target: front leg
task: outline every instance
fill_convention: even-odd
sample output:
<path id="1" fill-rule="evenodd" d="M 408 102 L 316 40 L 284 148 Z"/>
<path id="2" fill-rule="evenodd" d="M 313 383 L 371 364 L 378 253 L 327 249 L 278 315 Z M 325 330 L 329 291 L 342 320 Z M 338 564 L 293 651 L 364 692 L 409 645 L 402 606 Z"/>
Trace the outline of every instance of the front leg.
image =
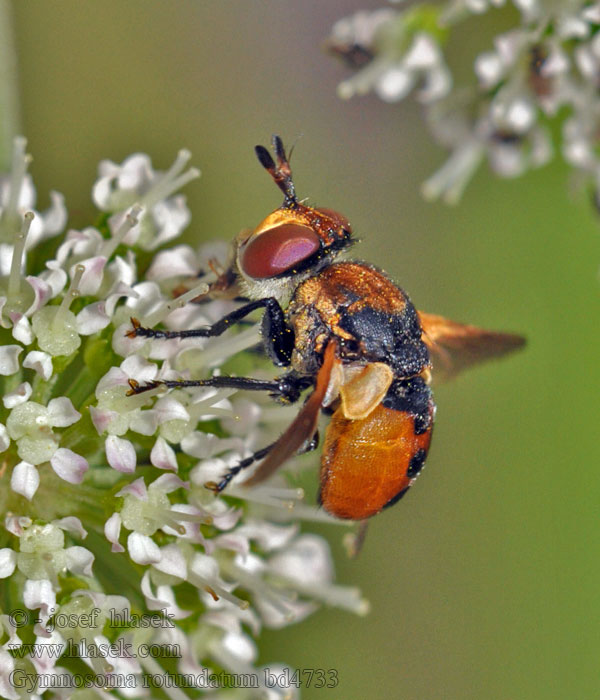
<path id="1" fill-rule="evenodd" d="M 265 348 L 269 357 L 274 364 L 278 366 L 289 366 L 291 363 L 291 358 L 295 343 L 295 335 L 292 329 L 286 322 L 284 311 L 279 304 L 274 298 L 270 298 L 270 302 L 266 307 L 266 312 L 263 317 L 261 331 Z"/>
<path id="2" fill-rule="evenodd" d="M 176 331 L 168 331 L 143 327 L 137 319 L 131 317 L 132 329 L 125 334 L 129 337 L 144 337 L 160 339 L 186 338 L 193 337 L 212 337 L 219 336 L 234 324 L 240 321 L 256 309 L 264 307 L 266 311 L 266 316 L 272 319 L 271 324 L 275 330 L 276 339 L 283 338 L 289 334 L 293 335 L 292 331 L 286 325 L 282 308 L 274 297 L 268 297 L 252 301 L 231 312 L 211 326 L 195 329 Z"/>

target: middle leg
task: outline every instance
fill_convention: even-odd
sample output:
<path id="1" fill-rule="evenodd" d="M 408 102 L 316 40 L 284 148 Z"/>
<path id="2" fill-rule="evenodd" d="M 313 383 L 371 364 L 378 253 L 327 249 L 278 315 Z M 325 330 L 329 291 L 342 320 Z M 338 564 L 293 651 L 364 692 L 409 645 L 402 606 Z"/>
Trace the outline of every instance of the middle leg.
<path id="1" fill-rule="evenodd" d="M 302 391 L 311 386 L 312 380 L 292 373 L 288 374 L 274 380 L 262 380 L 246 377 L 216 376 L 205 379 L 195 380 L 155 380 L 141 385 L 134 379 L 129 380 L 130 389 L 128 395 L 138 394 L 162 386 L 169 388 L 207 387 L 222 388 L 231 388 L 250 391 L 266 391 L 276 398 L 280 398 L 288 403 L 293 403 L 298 400 Z"/>

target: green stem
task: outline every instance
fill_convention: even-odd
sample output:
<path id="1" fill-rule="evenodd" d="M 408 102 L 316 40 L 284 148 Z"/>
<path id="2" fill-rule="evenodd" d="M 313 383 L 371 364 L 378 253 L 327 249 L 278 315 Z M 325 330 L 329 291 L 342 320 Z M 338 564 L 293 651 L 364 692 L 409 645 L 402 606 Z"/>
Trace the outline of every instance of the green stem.
<path id="1" fill-rule="evenodd" d="M 10 170 L 12 157 L 13 139 L 20 131 L 20 112 L 17 70 L 17 62 L 13 32 L 12 10 L 10 0 L 0 0 L 0 171 L 6 172 Z"/>

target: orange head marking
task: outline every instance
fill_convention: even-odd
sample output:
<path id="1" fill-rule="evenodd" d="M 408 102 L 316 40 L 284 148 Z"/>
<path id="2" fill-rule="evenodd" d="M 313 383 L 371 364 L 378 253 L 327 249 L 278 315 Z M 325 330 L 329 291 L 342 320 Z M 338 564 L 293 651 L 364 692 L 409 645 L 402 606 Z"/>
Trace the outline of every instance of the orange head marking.
<path id="1" fill-rule="evenodd" d="M 310 207 L 298 201 L 289 164 L 281 138 L 273 135 L 273 146 L 276 162 L 264 146 L 255 146 L 255 152 L 260 162 L 284 194 L 283 204 L 260 223 L 249 237 L 239 243 L 238 260 L 241 271 L 247 278 L 262 280 L 296 273 L 316 266 L 327 256 L 351 245 L 351 227 L 346 217 L 330 209 Z"/>

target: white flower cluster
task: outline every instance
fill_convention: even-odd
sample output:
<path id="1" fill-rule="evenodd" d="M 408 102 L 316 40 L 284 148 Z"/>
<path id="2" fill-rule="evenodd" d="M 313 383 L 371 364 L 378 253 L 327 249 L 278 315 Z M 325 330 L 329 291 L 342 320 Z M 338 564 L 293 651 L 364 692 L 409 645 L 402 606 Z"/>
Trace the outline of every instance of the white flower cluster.
<path id="1" fill-rule="evenodd" d="M 435 139 L 452 152 L 449 159 L 423 186 L 423 196 L 432 199 L 440 197 L 449 203 L 456 203 L 477 167 L 486 158 L 494 172 L 503 177 L 514 177 L 548 162 L 556 151 L 590 182 L 598 199 L 600 190 L 600 158 L 598 154 L 600 135 L 600 2 L 577 0 L 566 2 L 546 2 L 542 0 L 512 0 L 520 15 L 520 23 L 512 29 L 495 37 L 491 49 L 474 57 L 474 81 L 467 85 L 455 85 L 442 52 L 449 34 L 458 22 L 505 5 L 504 0 L 451 0 L 436 6 L 426 3 L 418 3 L 405 10 L 382 9 L 371 12 L 362 11 L 335 24 L 328 42 L 330 49 L 359 71 L 339 85 L 339 95 L 346 98 L 372 90 L 388 102 L 400 101 L 416 89 L 416 98 L 424 104 L 428 123 Z M 550 125 L 554 120 L 561 125 L 560 143 L 554 144 Z"/>
<path id="2" fill-rule="evenodd" d="M 38 214 L 23 138 L 15 141 L 12 173 L 0 180 L 0 379 L 2 398 L 0 431 L 1 473 L 10 484 L 2 491 L 3 546 L 0 550 L 2 600 L 21 604 L 25 618 L 6 608 L 0 611 L 0 698 L 70 697 L 78 693 L 77 675 L 82 663 L 119 697 L 150 696 L 141 674 L 167 675 L 162 658 L 139 653 L 150 644 L 176 646 L 175 670 L 194 679 L 212 667 L 232 673 L 252 673 L 258 652 L 252 638 L 263 626 L 280 627 L 305 617 L 322 602 L 365 613 L 366 605 L 357 590 L 335 585 L 328 547 L 322 538 L 300 532 L 294 520 L 327 518 L 299 502 L 298 490 L 266 485 L 243 493 L 231 485 L 236 501 L 215 496 L 203 486 L 279 432 L 287 409 L 263 410 L 259 403 L 235 396 L 232 389 L 193 388 L 128 395 L 130 379 L 144 384 L 156 379 L 206 376 L 233 355 L 260 342 L 257 327 L 211 339 L 163 340 L 127 337 L 132 315 L 149 327 L 162 322 L 169 330 L 206 326 L 233 309 L 234 301 L 187 302 L 206 292 L 216 262 L 226 256 L 226 245 L 206 245 L 198 252 L 183 244 L 154 254 L 155 249 L 179 235 L 191 218 L 183 197 L 175 192 L 200 173 L 186 167 L 190 154 L 183 150 L 167 173 L 154 171 L 147 155 L 135 154 L 119 165 L 103 161 L 92 197 L 102 213 L 97 226 L 57 236 L 67 224 L 62 196 L 53 193 L 51 210 Z M 111 624 L 115 615 L 141 615 L 158 610 L 164 626 Z M 262 697 L 291 697 L 289 690 L 260 688 L 255 692 Z M 188 697 L 166 683 L 163 691 L 172 698 Z M 136 682 L 125 687 L 117 684 L 122 674 Z M 182 295 L 180 288 L 195 279 Z"/>

